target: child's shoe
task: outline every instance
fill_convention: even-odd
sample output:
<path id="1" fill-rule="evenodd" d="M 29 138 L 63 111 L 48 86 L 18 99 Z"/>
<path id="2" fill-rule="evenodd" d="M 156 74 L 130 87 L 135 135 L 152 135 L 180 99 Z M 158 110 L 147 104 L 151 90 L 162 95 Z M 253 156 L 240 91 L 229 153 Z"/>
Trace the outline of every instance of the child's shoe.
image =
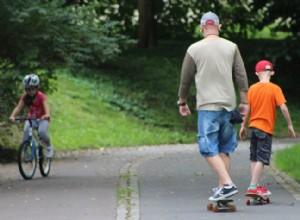
<path id="1" fill-rule="evenodd" d="M 250 194 L 265 195 L 271 195 L 271 192 L 269 190 L 262 186 L 258 186 L 255 188 L 248 188 L 247 192 L 245 193 L 249 195 Z"/>
<path id="2" fill-rule="evenodd" d="M 48 158 L 52 158 L 54 154 L 54 149 L 52 145 L 48 146 L 46 148 L 46 157 Z"/>

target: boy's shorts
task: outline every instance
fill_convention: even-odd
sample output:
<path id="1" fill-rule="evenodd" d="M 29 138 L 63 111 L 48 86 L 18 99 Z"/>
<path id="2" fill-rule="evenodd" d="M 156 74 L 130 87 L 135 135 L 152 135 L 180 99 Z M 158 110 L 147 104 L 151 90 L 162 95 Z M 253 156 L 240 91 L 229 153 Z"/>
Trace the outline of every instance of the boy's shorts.
<path id="1" fill-rule="evenodd" d="M 261 130 L 256 128 L 250 128 L 249 130 L 250 144 L 250 161 L 254 162 L 259 161 L 263 163 L 265 165 L 269 165 L 272 151 L 272 135 Z"/>
<path id="2" fill-rule="evenodd" d="M 236 127 L 234 124 L 230 123 L 230 119 L 233 113 L 227 111 L 224 109 L 219 111 L 214 111 L 198 110 L 198 140 L 199 150 L 201 154 L 205 157 L 211 157 L 216 155 L 220 153 L 230 153 L 234 152 L 234 151 L 237 146 L 237 140 Z"/>

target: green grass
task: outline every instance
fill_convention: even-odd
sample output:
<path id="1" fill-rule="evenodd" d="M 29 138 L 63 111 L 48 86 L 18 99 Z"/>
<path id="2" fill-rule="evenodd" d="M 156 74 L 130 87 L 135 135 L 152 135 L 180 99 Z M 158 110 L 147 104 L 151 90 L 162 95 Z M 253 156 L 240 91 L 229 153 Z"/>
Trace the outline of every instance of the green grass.
<path id="1" fill-rule="evenodd" d="M 70 150 L 79 149 L 109 147 L 114 147 L 135 146 L 161 144 L 176 143 L 183 143 L 195 141 L 195 134 L 188 134 L 178 131 L 146 124 L 132 116 L 131 116 L 109 104 L 104 98 L 113 90 L 112 85 L 108 83 L 100 83 L 77 76 L 76 78 L 69 74 L 58 74 L 57 90 L 48 96 L 49 102 L 51 109 L 51 123 L 49 131 L 56 149 Z"/>
<path id="2" fill-rule="evenodd" d="M 293 147 L 282 150 L 277 151 L 276 150 L 274 159 L 275 161 L 276 167 L 282 171 L 286 172 L 288 175 L 297 181 L 300 182 L 300 170 L 299 172 L 300 162 L 299 158 L 300 152 L 300 144 L 297 144 L 293 146 Z"/>

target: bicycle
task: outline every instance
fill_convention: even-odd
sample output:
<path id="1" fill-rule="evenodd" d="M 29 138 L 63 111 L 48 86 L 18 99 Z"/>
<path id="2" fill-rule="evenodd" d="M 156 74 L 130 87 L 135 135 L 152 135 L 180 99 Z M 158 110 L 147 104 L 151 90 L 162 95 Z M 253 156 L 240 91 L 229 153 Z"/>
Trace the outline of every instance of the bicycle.
<path id="1" fill-rule="evenodd" d="M 14 119 L 20 122 L 24 121 L 28 121 L 30 126 L 29 127 L 29 136 L 27 140 L 23 141 L 19 147 L 17 157 L 18 162 L 18 166 L 20 173 L 25 180 L 32 179 L 36 172 L 37 164 L 39 164 L 40 173 L 43 177 L 47 177 L 49 175 L 51 166 L 51 158 L 45 157 L 45 153 L 46 147 L 45 145 L 39 137 L 37 132 L 38 126 L 38 122 L 44 119 L 33 118 L 22 117 Z M 37 122 L 33 128 L 33 121 Z"/>

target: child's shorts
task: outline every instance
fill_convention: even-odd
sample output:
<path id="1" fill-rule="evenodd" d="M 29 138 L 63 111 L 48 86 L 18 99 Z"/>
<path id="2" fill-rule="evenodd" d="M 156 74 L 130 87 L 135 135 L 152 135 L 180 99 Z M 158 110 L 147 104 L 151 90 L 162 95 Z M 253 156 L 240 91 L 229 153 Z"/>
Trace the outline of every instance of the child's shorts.
<path id="1" fill-rule="evenodd" d="M 256 128 L 250 128 L 249 130 L 250 144 L 250 161 L 257 162 L 255 161 L 259 161 L 261 162 L 265 165 L 269 165 L 272 151 L 272 135 L 261 130 Z"/>

